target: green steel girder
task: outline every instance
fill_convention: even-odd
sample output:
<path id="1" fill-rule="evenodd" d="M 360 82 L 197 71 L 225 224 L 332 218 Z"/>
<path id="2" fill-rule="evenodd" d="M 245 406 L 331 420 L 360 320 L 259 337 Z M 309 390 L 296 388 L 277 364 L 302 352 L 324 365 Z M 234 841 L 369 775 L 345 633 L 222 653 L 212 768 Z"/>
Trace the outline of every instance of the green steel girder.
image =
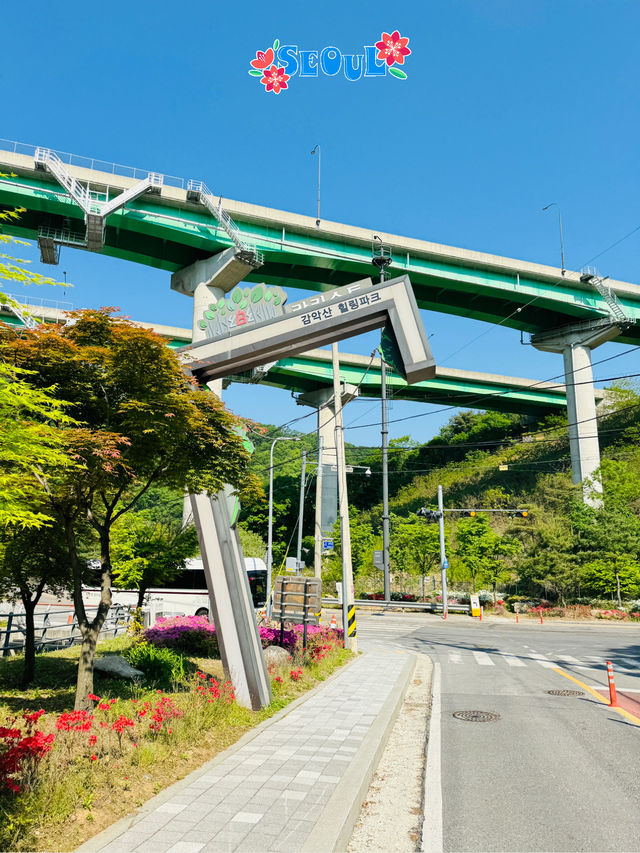
<path id="1" fill-rule="evenodd" d="M 394 399 L 433 404 L 476 409 L 485 409 L 531 415 L 540 417 L 547 413 L 566 411 L 566 398 L 563 388 L 553 389 L 510 385 L 506 376 L 502 384 L 499 377 L 484 379 L 479 375 L 465 379 L 441 373 L 432 379 L 410 385 L 399 376 L 387 370 L 387 386 Z M 328 360 L 324 363 L 304 355 L 279 360 L 269 371 L 261 383 L 303 393 L 332 387 L 332 365 Z M 341 357 L 340 376 L 342 381 L 359 387 L 360 396 L 376 399 L 380 399 L 380 367 L 375 365 L 367 369 L 367 364 L 349 364 L 349 355 Z"/>
<path id="2" fill-rule="evenodd" d="M 387 385 L 394 398 L 422 403 L 510 412 L 541 417 L 548 413 L 566 411 L 566 396 L 562 385 L 549 387 L 548 383 L 540 384 L 517 378 L 436 368 L 436 376 L 430 380 L 410 385 L 391 370 L 387 370 Z M 261 383 L 295 392 L 303 392 L 333 387 L 331 356 L 328 351 L 314 351 L 305 354 L 284 358 L 271 367 Z M 342 352 L 340 373 L 342 381 L 359 387 L 361 397 L 380 398 L 380 362 Z M 25 306 L 35 317 L 39 316 L 47 322 L 62 322 L 64 315 L 45 311 L 35 306 Z M 171 337 L 160 328 L 171 348 L 183 347 L 191 339 L 189 330 L 173 330 L 184 332 L 180 337 Z M 12 313 L 0 312 L 0 322 L 16 327 L 22 324 Z M 602 399 L 603 391 L 596 391 L 597 400 Z"/>
<path id="3" fill-rule="evenodd" d="M 553 280 L 489 269 L 480 264 L 445 262 L 419 252 L 396 258 L 389 273 L 409 273 L 420 308 L 496 323 L 532 333 L 607 314 L 605 305 L 598 293 L 571 280 Z M 172 272 L 231 245 L 228 238 L 202 205 L 143 195 L 109 217 L 106 229 L 104 254 L 160 268 Z M 265 264 L 247 279 L 312 290 L 325 290 L 371 274 L 370 245 L 365 241 L 290 228 L 286 231 L 256 217 L 233 211 L 234 218 L 246 241 L 253 243 L 265 254 Z M 34 239 L 40 225 L 80 232 L 84 229 L 82 210 L 49 177 L 36 172 L 0 176 L 0 207 L 20 206 L 27 209 L 18 223 L 5 228 L 12 233 Z M 640 287 L 618 296 L 629 315 L 640 319 Z M 640 336 L 640 328 L 631 326 L 617 340 L 636 344 Z"/>

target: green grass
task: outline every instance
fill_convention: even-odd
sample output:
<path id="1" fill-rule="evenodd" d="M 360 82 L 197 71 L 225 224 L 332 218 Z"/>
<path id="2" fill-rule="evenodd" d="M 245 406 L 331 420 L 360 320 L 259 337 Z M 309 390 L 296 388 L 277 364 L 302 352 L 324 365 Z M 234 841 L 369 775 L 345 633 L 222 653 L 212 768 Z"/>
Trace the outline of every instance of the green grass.
<path id="1" fill-rule="evenodd" d="M 57 734 L 52 752 L 42 760 L 33 789 L 20 795 L 0 794 L 0 850 L 71 850 L 138 806 L 159 791 L 194 770 L 239 739 L 248 730 L 274 714 L 320 682 L 352 657 L 350 652 L 337 648 L 323 660 L 305 665 L 298 681 L 291 679 L 289 672 L 299 666 L 294 663 L 272 674 L 273 702 L 258 713 L 222 700 L 204 704 L 194 690 L 183 685 L 174 691 L 163 691 L 183 712 L 183 716 L 171 721 L 172 733 L 153 734 L 147 727 L 148 717 L 137 721 L 135 729 L 127 730 L 120 743 L 114 731 L 94 727 L 98 745 L 88 746 L 88 733 L 55 731 L 56 716 L 73 708 L 79 646 L 37 656 L 35 683 L 26 689 L 20 685 L 23 661 L 20 656 L 0 659 L 0 725 L 26 709 L 46 709 L 37 728 Z M 103 698 L 118 700 L 108 711 L 95 711 L 97 717 L 111 724 L 121 713 L 132 718 L 145 700 L 154 705 L 161 698 L 155 688 L 95 675 L 94 692 Z M 209 658 L 189 658 L 189 665 L 222 681 L 224 677 L 221 661 Z M 99 643 L 98 652 L 124 652 L 132 641 L 128 636 Z"/>

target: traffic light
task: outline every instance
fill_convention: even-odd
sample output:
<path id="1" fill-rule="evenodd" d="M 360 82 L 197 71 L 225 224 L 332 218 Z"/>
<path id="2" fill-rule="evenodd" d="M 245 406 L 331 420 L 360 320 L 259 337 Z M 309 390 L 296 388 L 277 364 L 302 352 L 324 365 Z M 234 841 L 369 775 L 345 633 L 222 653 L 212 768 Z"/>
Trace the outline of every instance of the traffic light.
<path id="1" fill-rule="evenodd" d="M 418 516 L 425 518 L 426 521 L 430 523 L 434 523 L 438 522 L 441 516 L 439 512 L 434 510 L 429 509 L 425 507 L 421 507 L 416 513 Z"/>
<path id="2" fill-rule="evenodd" d="M 460 513 L 462 517 L 476 517 L 477 515 L 477 511 L 475 510 L 464 510 Z"/>

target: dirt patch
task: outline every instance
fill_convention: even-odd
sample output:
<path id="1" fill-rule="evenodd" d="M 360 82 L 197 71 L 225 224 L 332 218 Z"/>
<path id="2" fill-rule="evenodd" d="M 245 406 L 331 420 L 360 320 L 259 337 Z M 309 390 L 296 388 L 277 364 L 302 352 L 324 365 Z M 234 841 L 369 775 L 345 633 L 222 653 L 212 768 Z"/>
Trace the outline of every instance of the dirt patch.
<path id="1" fill-rule="evenodd" d="M 411 853 L 419 849 L 421 834 L 425 745 L 430 703 L 432 663 L 427 655 L 418 655 L 415 670 L 393 730 L 374 776 L 347 849 L 349 853 L 391 853 Z"/>

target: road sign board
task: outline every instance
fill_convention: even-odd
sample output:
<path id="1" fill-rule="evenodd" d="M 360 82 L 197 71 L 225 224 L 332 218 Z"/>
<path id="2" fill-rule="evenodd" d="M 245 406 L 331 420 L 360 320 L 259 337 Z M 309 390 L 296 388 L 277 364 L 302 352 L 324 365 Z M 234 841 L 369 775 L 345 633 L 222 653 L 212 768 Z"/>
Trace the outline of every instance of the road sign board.
<path id="1" fill-rule="evenodd" d="M 321 596 L 321 581 L 317 578 L 309 578 L 298 575 L 292 578 L 277 575 L 275 582 L 273 609 L 273 618 L 279 621 L 295 622 L 299 623 L 303 622 L 314 625 L 318 624 L 322 605 Z"/>
<path id="2" fill-rule="evenodd" d="M 442 569 L 447 570 L 449 569 L 449 562 L 446 558 L 442 563 Z"/>
<path id="3" fill-rule="evenodd" d="M 326 538 L 322 540 L 322 551 L 332 551 L 334 548 L 334 540 L 331 538 Z"/>
<path id="4" fill-rule="evenodd" d="M 373 550 L 373 564 L 376 568 L 380 569 L 384 569 L 383 556 L 383 551 L 379 550 Z"/>

